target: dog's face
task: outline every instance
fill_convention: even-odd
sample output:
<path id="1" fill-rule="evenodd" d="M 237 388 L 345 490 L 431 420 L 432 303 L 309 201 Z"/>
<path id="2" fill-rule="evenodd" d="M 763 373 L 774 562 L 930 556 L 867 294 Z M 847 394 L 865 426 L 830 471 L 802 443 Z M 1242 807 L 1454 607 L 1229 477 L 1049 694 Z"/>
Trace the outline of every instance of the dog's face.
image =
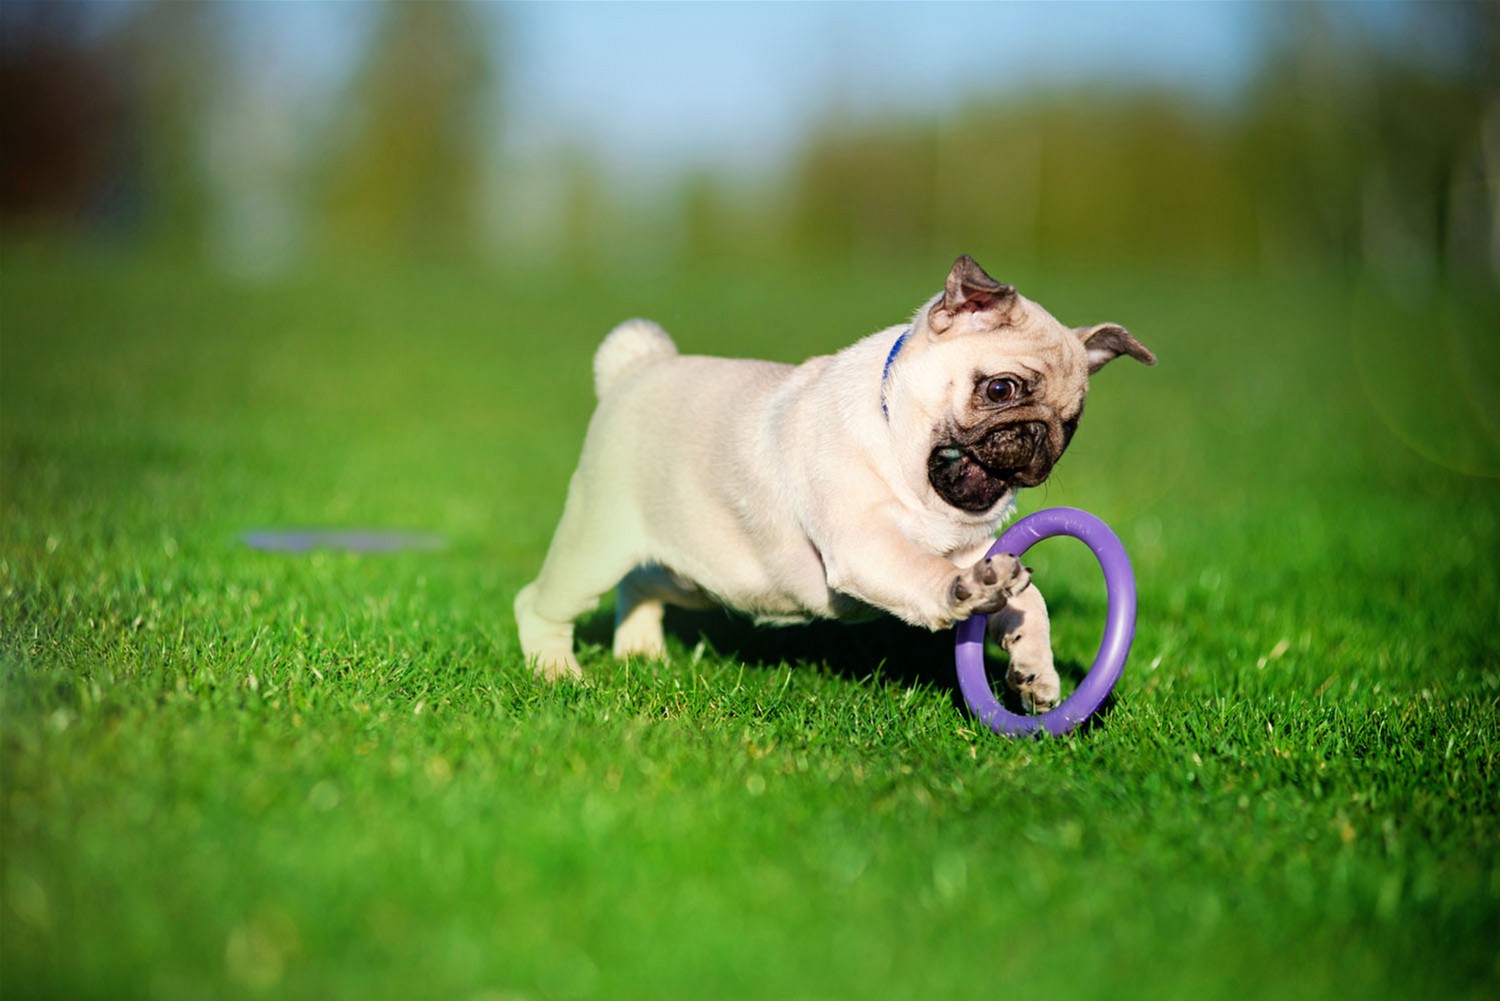
<path id="1" fill-rule="evenodd" d="M 1152 365 L 1156 358 L 1123 328 L 1112 323 L 1083 328 L 1067 328 L 1045 310 L 989 276 L 966 255 L 954 263 L 943 292 L 920 310 L 901 352 L 909 352 L 891 386 L 890 421 L 897 428 L 902 464 L 914 486 L 924 483 L 944 506 L 974 516 L 985 516 L 1009 500 L 1015 489 L 1043 483 L 1069 443 L 1081 416 L 1091 374 L 1122 353 Z"/>

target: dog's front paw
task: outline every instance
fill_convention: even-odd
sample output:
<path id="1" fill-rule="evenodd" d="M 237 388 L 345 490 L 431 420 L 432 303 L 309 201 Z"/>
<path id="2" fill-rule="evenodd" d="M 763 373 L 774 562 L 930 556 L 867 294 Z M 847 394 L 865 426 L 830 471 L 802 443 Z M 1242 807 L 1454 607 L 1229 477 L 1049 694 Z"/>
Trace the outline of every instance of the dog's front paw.
<path id="1" fill-rule="evenodd" d="M 954 577 L 949 587 L 948 604 L 951 618 L 955 621 L 965 619 L 977 614 L 992 614 L 1004 607 L 1011 596 L 1025 589 L 1030 580 L 1030 571 L 1012 554 L 999 554 L 983 559 Z"/>
<path id="2" fill-rule="evenodd" d="M 1031 587 L 1018 592 L 1006 608 L 989 619 L 987 629 L 988 635 L 1009 653 L 1009 662 L 1006 672 L 1006 682 L 1009 689 L 1017 694 L 1028 711 L 1043 712 L 1055 707 L 1061 699 L 1061 688 L 1050 642 L 1050 628 L 1045 603 L 1038 589 Z"/>

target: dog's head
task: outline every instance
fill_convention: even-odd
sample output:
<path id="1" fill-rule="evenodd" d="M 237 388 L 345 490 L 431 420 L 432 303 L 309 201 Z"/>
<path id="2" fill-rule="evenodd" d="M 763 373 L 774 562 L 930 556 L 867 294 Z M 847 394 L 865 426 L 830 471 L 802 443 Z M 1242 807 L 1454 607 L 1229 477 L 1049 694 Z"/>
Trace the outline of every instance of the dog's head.
<path id="1" fill-rule="evenodd" d="M 904 465 L 948 507 L 980 517 L 1008 501 L 1015 489 L 1043 483 L 1071 440 L 1082 413 L 1090 375 L 1121 354 L 1154 365 L 1155 356 L 1117 323 L 1070 329 L 1008 285 L 996 281 L 966 254 L 955 262 L 942 291 L 919 310 L 895 365 L 889 366 L 888 418 L 898 428 Z"/>

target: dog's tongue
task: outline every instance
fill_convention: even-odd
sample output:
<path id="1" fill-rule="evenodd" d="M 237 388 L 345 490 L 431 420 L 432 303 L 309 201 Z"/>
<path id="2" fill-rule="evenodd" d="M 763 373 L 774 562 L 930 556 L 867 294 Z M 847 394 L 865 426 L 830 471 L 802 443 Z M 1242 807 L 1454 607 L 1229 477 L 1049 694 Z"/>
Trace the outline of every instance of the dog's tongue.
<path id="1" fill-rule="evenodd" d="M 937 456 L 945 463 L 955 468 L 949 471 L 963 482 L 977 484 L 990 478 L 989 472 L 972 454 L 958 447 L 948 447 L 938 450 Z"/>
<path id="2" fill-rule="evenodd" d="M 971 455 L 967 453 L 961 453 L 958 460 L 960 467 L 960 474 L 965 488 L 976 495 L 987 491 L 992 477 L 988 470 Z"/>

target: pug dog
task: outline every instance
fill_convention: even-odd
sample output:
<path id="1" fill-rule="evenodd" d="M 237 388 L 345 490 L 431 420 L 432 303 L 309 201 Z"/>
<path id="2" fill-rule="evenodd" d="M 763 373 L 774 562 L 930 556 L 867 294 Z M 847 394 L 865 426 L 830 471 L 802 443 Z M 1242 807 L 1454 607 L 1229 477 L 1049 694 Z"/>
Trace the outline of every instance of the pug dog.
<path id="1" fill-rule="evenodd" d="M 582 676 L 573 648 L 573 622 L 617 587 L 614 655 L 658 658 L 664 655 L 663 606 L 725 606 L 767 623 L 863 618 L 882 611 L 914 625 L 940 631 L 976 613 L 990 614 L 990 630 L 1011 655 L 1006 682 L 1033 711 L 1049 708 L 1060 698 L 1045 602 L 1014 555 L 984 556 L 1021 489 L 1043 483 L 1078 428 L 1091 375 L 1121 354 L 1154 365 L 1154 355 L 1117 323 L 1070 328 L 964 255 L 954 263 L 941 291 L 920 307 L 911 321 L 870 335 L 837 353 L 796 364 L 680 355 L 667 332 L 651 321 L 629 320 L 607 335 L 592 362 L 598 402 L 555 534 L 538 577 L 518 593 L 514 607 L 523 652 L 537 674 L 546 680 Z"/>

